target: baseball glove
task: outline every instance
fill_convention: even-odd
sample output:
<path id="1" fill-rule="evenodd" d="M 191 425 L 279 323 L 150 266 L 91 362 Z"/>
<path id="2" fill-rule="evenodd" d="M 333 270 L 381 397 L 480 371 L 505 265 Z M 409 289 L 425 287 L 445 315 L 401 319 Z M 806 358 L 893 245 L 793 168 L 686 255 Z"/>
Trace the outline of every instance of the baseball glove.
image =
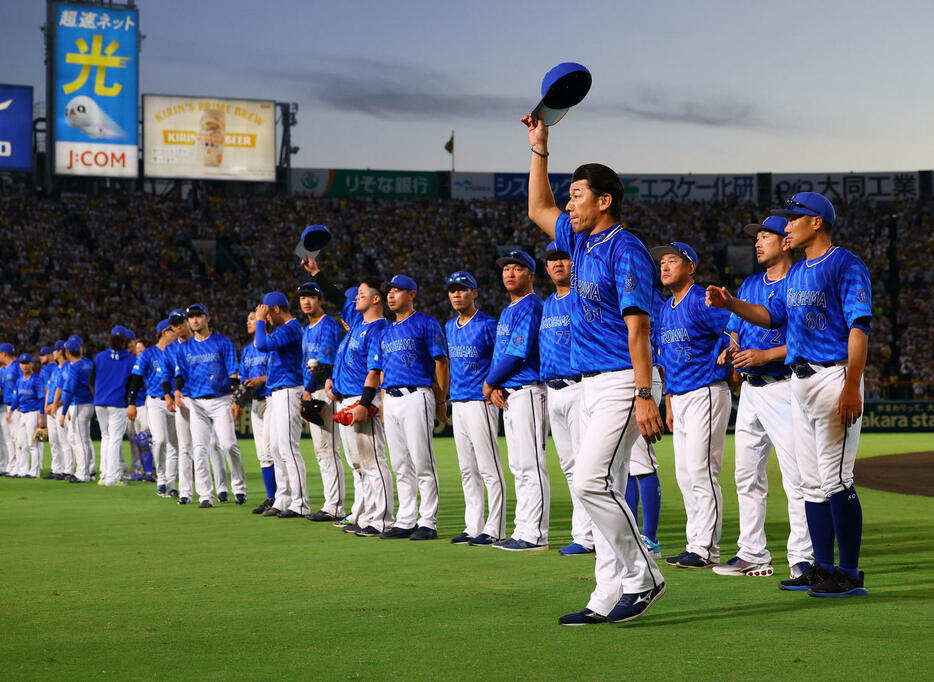
<path id="1" fill-rule="evenodd" d="M 238 406 L 243 407 L 250 403 L 254 396 L 254 389 L 248 386 L 244 383 L 239 383 L 234 390 L 232 394 L 233 400 Z"/>
<path id="2" fill-rule="evenodd" d="M 321 411 L 325 404 L 322 400 L 313 399 L 311 400 L 302 400 L 300 411 L 302 418 L 309 422 L 322 427 L 324 426 L 324 421 L 321 415 Z"/>
<path id="3" fill-rule="evenodd" d="M 34 441 L 39 442 L 45 442 L 49 440 L 48 429 L 45 427 L 37 427 L 32 437 Z"/>
<path id="4" fill-rule="evenodd" d="M 342 425 L 349 425 L 353 424 L 353 420 L 352 409 L 358 405 L 359 401 L 336 412 L 333 416 L 334 421 Z M 372 405 L 367 408 L 370 416 L 373 417 L 378 414 L 378 408 Z"/>

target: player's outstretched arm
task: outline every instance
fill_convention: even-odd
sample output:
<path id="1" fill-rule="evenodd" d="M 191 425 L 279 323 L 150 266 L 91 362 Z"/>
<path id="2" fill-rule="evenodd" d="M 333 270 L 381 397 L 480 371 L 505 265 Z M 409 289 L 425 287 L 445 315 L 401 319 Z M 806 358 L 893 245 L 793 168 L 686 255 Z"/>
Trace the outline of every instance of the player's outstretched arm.
<path id="1" fill-rule="evenodd" d="M 555 224 L 561 212 L 558 208 L 547 176 L 548 136 L 548 128 L 541 121 L 534 118 L 529 114 L 521 119 L 528 129 L 531 152 L 531 159 L 528 190 L 529 198 L 528 214 L 530 219 L 552 239 L 555 239 Z"/>
<path id="2" fill-rule="evenodd" d="M 733 296 L 727 288 L 712 285 L 707 287 L 705 299 L 707 307 L 714 307 L 728 310 L 743 319 L 757 326 L 768 328 L 771 327 L 771 315 L 765 306 L 748 303 Z"/>
<path id="3" fill-rule="evenodd" d="M 853 424 L 862 416 L 862 398 L 860 392 L 860 387 L 867 357 L 868 347 L 868 335 L 862 330 L 854 327 L 850 329 L 848 340 L 848 361 L 844 384 L 839 401 L 837 412 L 841 419 L 841 424 L 847 428 Z"/>

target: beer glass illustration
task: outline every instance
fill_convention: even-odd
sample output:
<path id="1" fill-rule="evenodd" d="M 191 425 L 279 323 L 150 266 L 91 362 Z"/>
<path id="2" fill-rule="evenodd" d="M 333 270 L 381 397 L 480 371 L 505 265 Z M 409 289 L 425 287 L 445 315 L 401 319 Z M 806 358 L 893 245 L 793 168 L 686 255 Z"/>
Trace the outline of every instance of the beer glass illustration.
<path id="1" fill-rule="evenodd" d="M 214 110 L 206 110 L 200 118 L 200 128 L 197 136 L 198 154 L 203 165 L 216 168 L 222 164 L 224 147 L 225 127 L 225 112 Z"/>

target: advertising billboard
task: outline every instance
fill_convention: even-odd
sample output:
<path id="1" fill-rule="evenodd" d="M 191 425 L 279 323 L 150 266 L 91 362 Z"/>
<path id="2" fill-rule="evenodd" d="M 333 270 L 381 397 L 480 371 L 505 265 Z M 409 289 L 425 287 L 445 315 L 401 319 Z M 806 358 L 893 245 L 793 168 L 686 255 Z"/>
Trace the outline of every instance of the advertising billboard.
<path id="1" fill-rule="evenodd" d="M 271 101 L 156 95 L 145 94 L 143 98 L 143 160 L 144 176 L 151 178 L 215 179 L 224 180 L 274 181 L 276 158 L 275 102 Z"/>
<path id="2" fill-rule="evenodd" d="M 30 170 L 32 163 L 31 135 L 32 129 L 33 90 L 31 86 L 0 85 L 0 170 Z"/>
<path id="3" fill-rule="evenodd" d="M 55 172 L 59 174 L 123 177 L 137 177 L 138 170 L 138 10 L 81 4 L 56 3 L 50 16 L 54 22 L 54 61 L 52 66 Z"/>
<path id="4" fill-rule="evenodd" d="M 389 198 L 409 197 L 413 198 L 426 197 L 434 198 L 439 196 L 438 185 L 438 173 L 434 171 L 412 171 L 336 169 L 291 168 L 293 194 L 307 194 L 324 197 L 366 197 Z"/>

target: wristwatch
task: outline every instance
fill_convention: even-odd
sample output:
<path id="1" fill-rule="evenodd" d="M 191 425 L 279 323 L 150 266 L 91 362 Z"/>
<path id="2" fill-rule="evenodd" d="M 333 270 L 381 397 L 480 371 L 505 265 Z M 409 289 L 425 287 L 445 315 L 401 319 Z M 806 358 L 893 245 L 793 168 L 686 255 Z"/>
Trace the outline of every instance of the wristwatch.
<path id="1" fill-rule="evenodd" d="M 652 391 L 651 387 L 645 386 L 637 388 L 636 397 L 645 400 L 653 400 Z"/>

